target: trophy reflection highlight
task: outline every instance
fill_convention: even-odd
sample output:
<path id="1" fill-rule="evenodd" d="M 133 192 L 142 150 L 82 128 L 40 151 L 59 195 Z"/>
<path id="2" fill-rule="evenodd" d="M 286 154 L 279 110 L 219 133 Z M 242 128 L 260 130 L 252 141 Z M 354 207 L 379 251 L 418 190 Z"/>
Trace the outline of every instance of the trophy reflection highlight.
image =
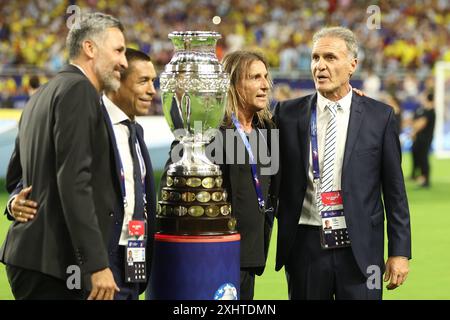
<path id="1" fill-rule="evenodd" d="M 229 77 L 218 60 L 215 51 L 217 40 L 221 38 L 219 32 L 189 31 L 187 32 L 173 32 L 168 35 L 175 48 L 175 53 L 160 77 L 160 85 L 164 115 L 175 137 L 183 145 L 183 155 L 181 160 L 171 164 L 167 172 L 166 185 L 162 186 L 157 214 L 157 231 L 167 234 L 186 235 L 222 235 L 235 233 L 236 220 L 231 216 L 231 207 L 226 190 L 222 186 L 223 180 L 220 167 L 209 160 L 205 154 L 205 148 L 212 138 L 206 131 L 219 127 L 224 117 L 229 81 Z"/>

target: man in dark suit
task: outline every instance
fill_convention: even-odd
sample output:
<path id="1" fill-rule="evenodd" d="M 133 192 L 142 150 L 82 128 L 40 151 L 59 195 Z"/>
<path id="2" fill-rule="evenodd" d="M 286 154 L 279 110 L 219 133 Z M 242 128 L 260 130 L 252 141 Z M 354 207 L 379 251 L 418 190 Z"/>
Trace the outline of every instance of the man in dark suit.
<path id="1" fill-rule="evenodd" d="M 102 97 L 105 113 L 105 120 L 108 126 L 109 135 L 114 154 L 116 164 L 114 177 L 121 197 L 113 199 L 115 211 L 120 213 L 116 216 L 111 238 L 109 242 L 110 262 L 114 277 L 120 289 L 115 296 L 115 300 L 139 300 L 139 294 L 145 291 L 151 268 L 151 263 L 153 240 L 155 230 L 156 196 L 153 172 L 151 160 L 145 144 L 143 128 L 136 121 L 136 116 L 144 116 L 148 114 L 152 100 L 156 92 L 153 82 L 156 77 L 156 72 L 149 56 L 138 50 L 127 48 L 126 53 L 128 67 L 122 74 L 120 88 L 116 91 L 109 91 Z M 125 264 L 127 263 L 128 241 L 135 240 L 136 236 L 130 236 L 128 231 L 131 220 L 146 219 L 145 256 L 146 270 L 144 279 L 133 280 L 129 281 Z M 129 144 L 133 125 L 135 127 L 137 143 L 134 147 L 137 152 L 133 153 Z M 135 178 L 136 169 L 143 179 Z M 132 161 L 136 155 L 139 161 Z"/>
<path id="2" fill-rule="evenodd" d="M 401 153 L 393 109 L 375 100 L 353 94 L 349 81 L 357 66 L 357 44 L 353 34 L 348 28 L 325 28 L 314 35 L 311 68 L 317 92 L 311 96 L 285 101 L 276 106 L 275 116 L 280 132 L 281 174 L 281 184 L 279 196 L 278 233 L 276 269 L 285 268 L 290 299 L 382 299 L 381 278 L 384 271 L 388 289 L 394 289 L 405 281 L 411 256 L 410 218 L 401 165 Z M 384 264 L 384 211 L 387 219 L 388 259 Z M 324 219 L 333 219 L 333 230 L 324 230 Z"/>
<path id="3" fill-rule="evenodd" d="M 149 56 L 138 50 L 127 48 L 125 55 L 128 63 L 128 68 L 122 72 L 120 88 L 116 91 L 108 91 L 102 98 L 102 108 L 115 161 L 115 170 L 113 176 L 114 185 L 119 196 L 111 199 L 116 213 L 108 249 L 111 269 L 120 292 L 116 292 L 114 299 L 118 300 L 127 299 L 137 300 L 139 296 L 145 289 L 151 267 L 150 265 L 152 253 L 155 220 L 156 198 L 154 187 L 154 180 L 151 160 L 145 145 L 142 127 L 135 121 L 135 117 L 147 115 L 153 98 L 156 93 L 153 83 L 156 77 L 156 72 Z M 125 278 L 125 251 L 128 252 L 127 262 L 133 262 L 132 251 L 126 248 L 128 240 L 136 239 L 128 235 L 129 220 L 133 220 L 133 213 L 139 206 L 134 203 L 143 199 L 142 192 L 145 192 L 145 205 L 143 209 L 145 213 L 147 230 L 146 237 L 146 269 L 147 273 L 144 281 L 134 282 L 127 282 Z M 26 222 L 34 217 L 34 209 L 39 204 L 27 198 L 33 187 L 22 189 L 20 183 L 11 198 L 11 203 L 5 213 L 18 221 Z M 142 169 L 145 185 L 140 195 L 135 188 L 133 155 L 131 151 L 130 140 L 130 131 L 125 123 L 131 120 L 136 127 L 136 136 L 139 147 L 135 147 L 139 153 L 137 167 Z"/>
<path id="4" fill-rule="evenodd" d="M 24 109 L 19 125 L 19 132 L 9 167 L 7 186 L 15 185 L 20 177 L 25 188 L 32 185 L 31 198 L 40 204 L 35 217 L 27 223 L 13 222 L 0 252 L 0 260 L 5 264 L 12 291 L 16 299 L 84 299 L 90 290 L 89 299 L 112 299 L 118 289 L 109 265 L 107 248 L 114 216 L 114 207 L 111 200 L 117 197 L 112 180 L 114 165 L 106 127 L 99 102 L 99 92 L 105 90 L 116 90 L 120 84 L 120 72 L 128 66 L 125 57 L 125 43 L 121 22 L 108 15 L 97 13 L 86 15 L 70 30 L 67 39 L 70 64 L 34 94 Z M 74 281 L 74 288 L 70 290 L 68 272 L 78 265 L 81 285 Z"/>

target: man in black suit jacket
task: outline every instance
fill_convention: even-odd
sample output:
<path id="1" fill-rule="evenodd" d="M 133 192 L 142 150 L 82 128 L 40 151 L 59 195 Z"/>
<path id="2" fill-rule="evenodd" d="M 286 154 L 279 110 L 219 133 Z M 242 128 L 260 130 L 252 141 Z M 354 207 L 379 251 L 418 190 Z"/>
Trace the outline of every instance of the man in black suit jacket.
<path id="1" fill-rule="evenodd" d="M 285 101 L 276 106 L 275 116 L 280 132 L 281 172 L 281 184 L 279 196 L 278 235 L 276 265 L 277 270 L 285 266 L 290 299 L 382 299 L 381 274 L 386 270 L 384 280 L 389 282 L 387 289 L 394 289 L 405 281 L 408 271 L 408 260 L 411 256 L 410 218 L 401 165 L 401 151 L 396 129 L 395 116 L 392 108 L 375 100 L 353 94 L 349 81 L 356 68 L 357 60 L 357 50 L 356 39 L 350 30 L 340 27 L 323 29 L 314 36 L 311 67 L 317 93 L 306 97 Z M 334 168 L 331 174 L 331 193 L 324 193 L 323 174 L 328 163 Z M 388 259 L 384 264 L 384 211 L 387 219 Z M 334 141 L 334 162 L 326 162 L 332 158 L 323 159 L 329 141 Z M 335 126 L 328 125 L 332 116 L 327 109 L 332 107 L 332 102 L 338 102 Z M 338 224 L 330 231 L 323 228 L 323 220 L 331 216 Z M 344 219 L 335 216 L 335 211 L 326 211 L 321 208 L 343 209 Z M 318 174 L 313 173 L 314 163 L 311 150 L 318 155 Z M 318 148 L 314 148 L 310 132 L 316 133 Z M 330 136 L 336 139 L 328 138 L 328 126 L 335 129 L 330 129 Z M 329 194 L 336 195 L 332 202 Z"/>
<path id="2" fill-rule="evenodd" d="M 113 151 L 115 166 L 113 177 L 114 185 L 116 189 L 117 195 L 125 195 L 125 199 L 121 196 L 117 196 L 110 201 L 114 204 L 114 223 L 108 248 L 110 265 L 116 282 L 120 290 L 114 295 L 114 300 L 138 299 L 140 294 L 145 290 L 151 268 L 151 262 L 155 222 L 156 196 L 154 186 L 154 179 L 151 160 L 146 147 L 142 128 L 136 121 L 137 131 L 137 137 L 142 164 L 145 169 L 145 205 L 147 233 L 146 250 L 146 268 L 147 272 L 145 282 L 135 283 L 125 281 L 125 259 L 132 263 L 132 250 L 127 250 L 127 258 L 124 254 L 127 239 L 133 239 L 126 235 L 127 226 L 132 214 L 135 191 L 132 182 L 134 181 L 132 156 L 129 143 L 129 130 L 123 122 L 127 120 L 135 121 L 135 117 L 147 115 L 153 98 L 156 93 L 153 83 L 156 77 L 156 72 L 149 56 L 138 50 L 127 48 L 125 55 L 129 66 L 121 75 L 121 85 L 117 91 L 109 91 L 102 98 L 102 109 L 109 136 L 110 146 Z M 10 206 L 5 212 L 9 217 L 19 221 L 26 222 L 34 218 L 34 212 L 38 204 L 27 198 L 33 187 L 23 189 L 20 182 L 12 193 Z M 122 170 L 125 181 L 122 182 Z M 142 194 L 138 197 L 142 200 Z"/>
<path id="3" fill-rule="evenodd" d="M 35 218 L 27 223 L 13 222 L 0 252 L 0 260 L 7 265 L 6 270 L 15 299 L 85 299 L 89 290 L 89 299 L 112 299 L 118 289 L 109 267 L 107 247 L 114 215 L 112 199 L 117 197 L 112 181 L 113 165 L 112 151 L 108 142 L 108 134 L 99 103 L 99 92 L 105 89 L 116 90 L 120 84 L 120 72 L 128 66 L 125 57 L 125 43 L 121 22 L 108 15 L 97 13 L 85 15 L 70 31 L 67 40 L 70 63 L 50 81 L 39 89 L 25 106 L 19 125 L 19 132 L 8 170 L 8 179 L 20 176 L 24 187 L 33 186 L 30 197 L 40 204 Z M 70 290 L 68 270 L 75 270 L 78 265 L 82 278 L 82 289 L 78 284 L 81 279 L 72 283 L 74 289 Z M 7 186 L 15 185 L 8 180 Z"/>

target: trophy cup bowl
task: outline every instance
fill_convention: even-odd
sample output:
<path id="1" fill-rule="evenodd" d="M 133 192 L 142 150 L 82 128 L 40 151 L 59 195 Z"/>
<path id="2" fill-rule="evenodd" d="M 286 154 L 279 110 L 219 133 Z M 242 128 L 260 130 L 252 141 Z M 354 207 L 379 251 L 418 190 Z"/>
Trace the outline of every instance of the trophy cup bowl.
<path id="1" fill-rule="evenodd" d="M 227 192 L 222 186 L 223 180 L 220 166 L 211 162 L 205 154 L 205 148 L 212 138 L 208 131 L 219 127 L 224 116 L 229 85 L 229 77 L 218 60 L 215 51 L 217 40 L 221 38 L 220 33 L 204 31 L 187 31 L 185 32 L 173 32 L 168 35 L 175 48 L 175 53 L 160 77 L 160 86 L 164 116 L 175 137 L 183 145 L 183 154 L 181 159 L 171 164 L 167 171 L 166 184 L 162 186 L 157 214 L 157 232 L 181 235 L 216 235 L 236 233 L 235 227 L 236 221 L 231 214 L 231 206 L 227 199 Z"/>

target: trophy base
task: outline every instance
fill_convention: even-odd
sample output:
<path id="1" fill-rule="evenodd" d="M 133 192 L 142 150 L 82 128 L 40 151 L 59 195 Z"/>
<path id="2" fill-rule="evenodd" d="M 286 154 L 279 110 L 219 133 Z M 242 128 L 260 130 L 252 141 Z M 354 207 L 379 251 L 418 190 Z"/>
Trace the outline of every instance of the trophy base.
<path id="1" fill-rule="evenodd" d="M 228 195 L 226 190 L 222 187 L 223 179 L 220 174 L 205 176 L 198 175 L 194 176 L 190 175 L 175 175 L 168 171 L 166 179 L 166 185 L 162 187 L 157 209 L 156 224 L 157 222 L 156 231 L 166 234 L 181 235 L 224 235 L 236 233 L 236 221 L 231 214 L 231 204 L 227 201 Z"/>

